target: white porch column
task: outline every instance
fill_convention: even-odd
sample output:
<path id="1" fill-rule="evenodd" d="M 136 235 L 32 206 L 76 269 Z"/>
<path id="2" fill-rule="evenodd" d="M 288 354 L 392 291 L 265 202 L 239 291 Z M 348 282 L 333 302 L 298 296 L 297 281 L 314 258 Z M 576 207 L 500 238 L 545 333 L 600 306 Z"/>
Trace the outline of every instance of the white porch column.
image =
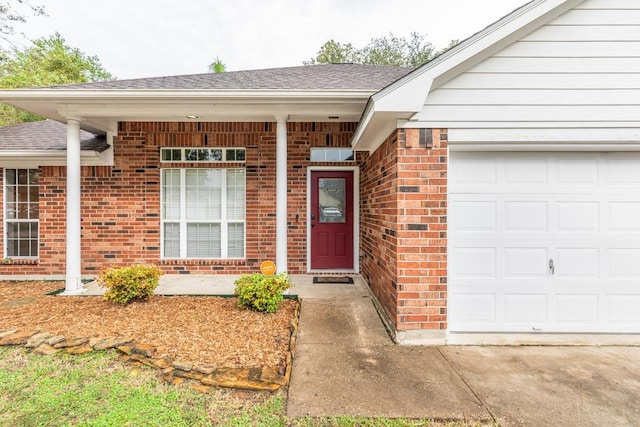
<path id="1" fill-rule="evenodd" d="M 278 273 L 287 271 L 288 258 L 287 249 L 287 168 L 287 116 L 276 116 L 277 125 L 276 132 L 277 136 L 276 145 L 276 269 Z"/>
<path id="2" fill-rule="evenodd" d="M 66 279 L 64 295 L 78 295 L 86 290 L 82 287 L 81 276 L 81 159 L 80 136 L 80 122 L 76 119 L 69 119 L 67 123 L 67 182 L 66 195 L 67 199 L 66 222 L 66 230 L 67 234 L 66 247 Z"/>

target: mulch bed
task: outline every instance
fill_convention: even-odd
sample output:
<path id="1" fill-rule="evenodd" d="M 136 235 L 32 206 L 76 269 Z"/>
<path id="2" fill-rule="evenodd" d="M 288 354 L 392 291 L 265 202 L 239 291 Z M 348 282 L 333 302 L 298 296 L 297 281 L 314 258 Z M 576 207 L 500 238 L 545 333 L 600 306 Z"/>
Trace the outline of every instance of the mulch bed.
<path id="1" fill-rule="evenodd" d="M 256 368 L 268 366 L 277 370 L 285 365 L 291 334 L 291 326 L 296 314 L 297 300 L 283 300 L 276 314 L 260 313 L 238 308 L 236 299 L 207 296 L 154 296 L 147 301 L 133 303 L 123 306 L 106 301 L 101 297 L 82 297 L 50 296 L 44 295 L 64 287 L 63 282 L 31 281 L 26 282 L 0 282 L 0 331 L 16 329 L 37 329 L 70 338 L 77 337 L 105 338 L 112 337 L 132 338 L 137 342 L 155 346 L 158 354 L 166 354 L 179 361 L 236 368 Z"/>

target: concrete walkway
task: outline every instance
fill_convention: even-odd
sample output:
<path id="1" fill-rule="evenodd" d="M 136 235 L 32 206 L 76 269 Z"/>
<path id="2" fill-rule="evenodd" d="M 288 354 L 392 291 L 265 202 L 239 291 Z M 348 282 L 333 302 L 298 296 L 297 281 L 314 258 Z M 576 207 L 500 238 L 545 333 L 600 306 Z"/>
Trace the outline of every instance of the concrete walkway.
<path id="1" fill-rule="evenodd" d="M 422 418 L 444 420 L 496 421 L 501 425 L 543 425 L 588 426 L 597 425 L 640 426 L 640 347 L 415 347 L 394 345 L 383 328 L 368 291 L 358 278 L 355 285 L 333 285 L 330 293 L 322 285 L 315 285 L 302 296 L 301 317 L 289 393 L 287 412 L 291 417 L 349 416 Z"/>

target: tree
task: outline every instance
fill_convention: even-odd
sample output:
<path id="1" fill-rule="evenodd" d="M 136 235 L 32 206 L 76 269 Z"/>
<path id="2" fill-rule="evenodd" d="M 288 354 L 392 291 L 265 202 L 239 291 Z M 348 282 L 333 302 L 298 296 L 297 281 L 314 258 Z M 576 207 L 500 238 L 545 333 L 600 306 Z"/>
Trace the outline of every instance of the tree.
<path id="1" fill-rule="evenodd" d="M 322 46 L 318 52 L 316 58 L 313 58 L 309 61 L 304 61 L 304 65 L 312 65 L 316 63 L 362 63 L 361 52 L 352 45 L 351 43 L 343 44 L 331 39 Z"/>
<path id="2" fill-rule="evenodd" d="M 13 1 L 0 2 L 0 37 L 6 44 L 13 45 L 9 37 L 15 34 L 15 23 L 25 23 L 27 15 L 30 13 L 36 16 L 46 15 L 44 9 L 42 6 L 32 4 L 32 3 L 26 0 L 15 0 Z"/>
<path id="3" fill-rule="evenodd" d="M 222 73 L 226 71 L 226 66 L 219 57 L 216 56 L 215 61 L 208 65 L 208 71 L 212 73 Z"/>
<path id="4" fill-rule="evenodd" d="M 69 46 L 57 32 L 54 36 L 34 40 L 31 45 L 23 50 L 13 49 L 4 60 L 0 62 L 0 88 L 13 88 L 55 85 L 112 80 L 115 78 L 104 69 L 97 56 L 88 56 L 78 49 Z M 35 121 L 43 119 L 31 113 L 3 104 L 0 113 L 0 126 L 10 125 L 27 121 Z"/>
<path id="5" fill-rule="evenodd" d="M 325 43 L 318 52 L 315 58 L 303 62 L 306 66 L 318 63 L 355 63 L 417 67 L 429 61 L 446 50 L 436 51 L 433 45 L 427 41 L 425 36 L 412 31 L 409 41 L 404 37 L 399 37 L 390 32 L 388 36 L 374 37 L 363 49 L 356 49 L 351 43 L 344 44 L 331 40 Z M 447 49 L 456 45 L 458 41 L 452 41 Z"/>

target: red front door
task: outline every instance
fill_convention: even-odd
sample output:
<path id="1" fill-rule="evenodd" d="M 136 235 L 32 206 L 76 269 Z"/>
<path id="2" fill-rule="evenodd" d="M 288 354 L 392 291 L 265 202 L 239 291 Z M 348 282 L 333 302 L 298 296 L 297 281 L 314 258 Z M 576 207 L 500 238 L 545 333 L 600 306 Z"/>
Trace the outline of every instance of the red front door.
<path id="1" fill-rule="evenodd" d="M 311 211 L 309 220 L 311 227 L 311 269 L 354 269 L 353 248 L 354 209 L 353 202 L 353 171 L 311 171 Z"/>

